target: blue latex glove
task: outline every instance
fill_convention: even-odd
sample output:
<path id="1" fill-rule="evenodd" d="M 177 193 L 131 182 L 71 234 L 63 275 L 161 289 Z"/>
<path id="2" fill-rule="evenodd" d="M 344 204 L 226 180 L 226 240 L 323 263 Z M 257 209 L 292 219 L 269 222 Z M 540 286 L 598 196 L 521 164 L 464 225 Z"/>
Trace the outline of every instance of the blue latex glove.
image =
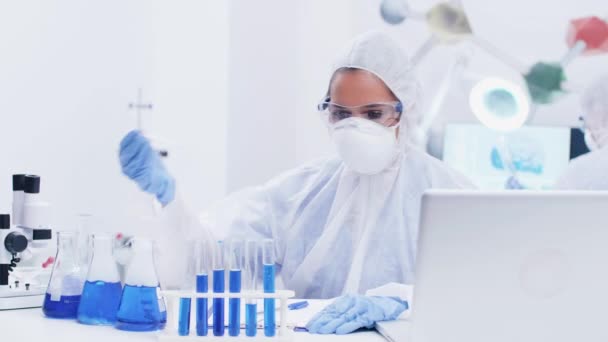
<path id="1" fill-rule="evenodd" d="M 394 320 L 403 312 L 408 308 L 408 303 L 397 298 L 391 297 L 381 297 L 357 295 L 345 295 L 337 299 L 309 321 L 306 327 L 310 333 L 321 334 L 348 334 L 360 328 L 372 328 L 376 322 Z"/>
<path id="2" fill-rule="evenodd" d="M 123 139 L 120 144 L 120 150 L 119 157 L 123 173 L 128 177 L 136 182 L 142 190 L 155 195 L 159 202 L 164 206 L 171 202 L 175 195 L 175 181 L 165 168 L 158 154 L 152 147 L 148 139 L 143 136 L 139 131 L 134 130 L 128 133 Z"/>

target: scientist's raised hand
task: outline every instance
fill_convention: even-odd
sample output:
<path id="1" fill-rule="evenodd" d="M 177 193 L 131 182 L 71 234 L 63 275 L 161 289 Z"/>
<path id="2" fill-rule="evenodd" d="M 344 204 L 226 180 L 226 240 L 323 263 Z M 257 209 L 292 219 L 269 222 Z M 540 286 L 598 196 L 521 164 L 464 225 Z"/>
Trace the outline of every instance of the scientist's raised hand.
<path id="1" fill-rule="evenodd" d="M 395 297 L 366 296 L 362 295 L 345 295 L 338 298 L 309 321 L 306 327 L 310 333 L 319 334 L 348 334 L 360 328 L 372 328 L 376 322 L 394 320 L 403 312 L 408 308 L 408 303 Z"/>
<path id="2" fill-rule="evenodd" d="M 123 173 L 128 177 L 136 182 L 143 191 L 153 194 L 164 207 L 173 200 L 175 196 L 175 180 L 167 171 L 159 155 L 152 147 L 148 139 L 141 134 L 141 132 L 135 130 L 128 133 L 122 140 L 120 144 L 120 148 L 119 157 Z"/>

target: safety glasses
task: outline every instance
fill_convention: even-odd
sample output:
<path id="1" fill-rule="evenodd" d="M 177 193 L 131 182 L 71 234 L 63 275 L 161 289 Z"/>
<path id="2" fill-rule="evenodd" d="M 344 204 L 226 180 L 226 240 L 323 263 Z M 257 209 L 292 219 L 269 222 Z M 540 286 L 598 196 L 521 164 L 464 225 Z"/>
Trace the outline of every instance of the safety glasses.
<path id="1" fill-rule="evenodd" d="M 373 103 L 357 106 L 344 106 L 330 101 L 330 98 L 325 98 L 322 102 L 318 104 L 318 110 L 327 121 L 328 123 L 333 124 L 345 119 L 352 117 L 364 118 L 370 120 L 387 127 L 391 127 L 398 124 L 403 111 L 403 107 L 402 103 L 398 101 L 394 102 L 385 102 Z"/>

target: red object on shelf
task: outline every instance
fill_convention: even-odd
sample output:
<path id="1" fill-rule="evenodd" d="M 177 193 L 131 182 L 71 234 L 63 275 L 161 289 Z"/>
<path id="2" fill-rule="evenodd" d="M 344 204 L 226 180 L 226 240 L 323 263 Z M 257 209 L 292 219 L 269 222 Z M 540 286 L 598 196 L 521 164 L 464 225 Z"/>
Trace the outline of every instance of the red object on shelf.
<path id="1" fill-rule="evenodd" d="M 49 257 L 42 265 L 43 268 L 47 268 L 49 265 L 53 264 L 55 260 L 54 257 Z"/>
<path id="2" fill-rule="evenodd" d="M 586 47 L 584 51 L 585 54 L 591 54 L 608 53 L 608 22 L 597 17 L 593 16 L 583 18 L 575 19 L 571 21 L 569 26 L 566 40 L 569 47 L 571 48 L 575 45 L 577 41 L 583 41 L 586 43 Z"/>

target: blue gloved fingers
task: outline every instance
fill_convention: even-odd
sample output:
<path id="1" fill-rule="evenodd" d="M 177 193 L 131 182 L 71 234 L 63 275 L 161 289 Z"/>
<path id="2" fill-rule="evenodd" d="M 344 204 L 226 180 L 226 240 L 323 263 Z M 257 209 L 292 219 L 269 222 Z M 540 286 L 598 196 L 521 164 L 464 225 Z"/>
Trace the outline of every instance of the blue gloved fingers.
<path id="1" fill-rule="evenodd" d="M 352 321 L 362 316 L 367 316 L 371 313 L 370 306 L 374 304 L 370 302 L 365 299 L 358 299 L 350 309 L 342 314 L 348 321 Z"/>
<path id="2" fill-rule="evenodd" d="M 348 334 L 353 332 L 361 328 L 365 327 L 367 327 L 357 320 L 347 322 L 340 326 L 336 328 L 336 329 L 335 333 L 339 335 Z"/>
<path id="3" fill-rule="evenodd" d="M 324 309 L 312 317 L 307 324 L 307 326 L 318 320 L 323 316 L 326 314 Z"/>
<path id="4" fill-rule="evenodd" d="M 338 298 L 329 306 L 325 309 L 330 309 L 339 314 L 343 314 L 349 310 L 355 305 L 357 297 L 356 296 L 347 294 Z"/>
<path id="5" fill-rule="evenodd" d="M 153 151 L 149 141 L 137 131 L 132 131 L 121 141 L 119 157 L 123 171 L 128 177 L 133 178 L 137 177 L 136 172 L 144 167 L 150 160 L 151 154 Z"/>
<path id="6" fill-rule="evenodd" d="M 309 332 L 314 334 L 319 333 L 319 330 L 326 324 L 331 321 L 335 318 L 335 317 L 336 316 L 324 314 L 320 316 L 312 319 L 312 320 L 307 323 L 306 328 L 307 328 Z"/>
<path id="7" fill-rule="evenodd" d="M 175 195 L 175 181 L 172 177 L 168 176 L 168 179 L 165 180 L 162 189 L 160 189 L 156 196 L 158 200 L 162 205 L 164 207 L 174 199 Z"/>
<path id="8" fill-rule="evenodd" d="M 128 177 L 136 182 L 139 187 L 144 191 L 154 195 L 164 207 L 175 198 L 175 181 L 166 170 L 162 161 L 159 156 L 153 148 L 149 140 L 138 131 L 131 131 L 121 140 L 119 157 L 123 173 Z"/>
<path id="9" fill-rule="evenodd" d="M 346 295 L 338 298 L 333 302 L 317 314 L 308 322 L 307 327 L 310 330 L 309 326 L 313 327 L 316 323 L 322 319 L 327 319 L 327 317 L 333 318 L 339 316 L 350 308 L 353 304 L 354 300 L 352 296 Z"/>
<path id="10" fill-rule="evenodd" d="M 120 151 L 121 161 L 127 161 L 135 155 L 141 147 L 143 145 L 145 145 L 145 141 L 142 140 L 146 138 L 144 138 L 139 131 L 133 131 L 130 132 L 121 140 L 120 145 Z"/>
<path id="11" fill-rule="evenodd" d="M 322 334 L 331 334 L 335 333 L 337 328 L 341 326 L 347 322 L 347 320 L 345 317 L 341 316 L 334 319 L 328 322 L 324 325 L 318 328 L 317 333 Z"/>
<path id="12" fill-rule="evenodd" d="M 134 164 L 141 165 L 145 163 L 150 163 L 155 160 L 157 160 L 152 158 L 158 158 L 150 143 L 145 139 L 134 143 L 133 145 L 126 147 L 125 151 L 121 155 L 121 162 L 123 165 Z"/>
<path id="13" fill-rule="evenodd" d="M 344 313 L 337 319 L 328 323 L 320 329 L 320 333 L 327 333 L 346 334 L 354 331 L 360 328 L 366 327 L 369 328 L 373 327 L 374 323 L 374 317 L 379 315 L 374 314 L 372 308 L 373 304 L 364 297 L 354 298 L 354 304 L 348 311 Z"/>
<path id="14" fill-rule="evenodd" d="M 361 304 L 358 296 L 350 295 L 345 295 L 338 298 L 331 304 L 326 307 L 307 324 L 307 329 L 312 333 L 318 333 L 325 334 L 334 333 L 337 327 L 346 323 L 349 318 L 345 314 L 355 307 L 357 307 L 356 311 L 361 311 Z"/>
<path id="15" fill-rule="evenodd" d="M 377 318 L 376 321 L 383 320 L 394 320 L 403 312 L 409 307 L 407 302 L 395 297 L 370 297 L 370 300 L 374 303 L 376 307 L 381 308 L 383 316 L 382 318 Z"/>
<path id="16" fill-rule="evenodd" d="M 123 137 L 123 138 L 120 143 L 120 150 L 124 150 L 126 147 L 131 145 L 134 140 L 138 139 L 138 136 L 141 136 L 141 133 L 137 130 L 133 130 Z"/>

